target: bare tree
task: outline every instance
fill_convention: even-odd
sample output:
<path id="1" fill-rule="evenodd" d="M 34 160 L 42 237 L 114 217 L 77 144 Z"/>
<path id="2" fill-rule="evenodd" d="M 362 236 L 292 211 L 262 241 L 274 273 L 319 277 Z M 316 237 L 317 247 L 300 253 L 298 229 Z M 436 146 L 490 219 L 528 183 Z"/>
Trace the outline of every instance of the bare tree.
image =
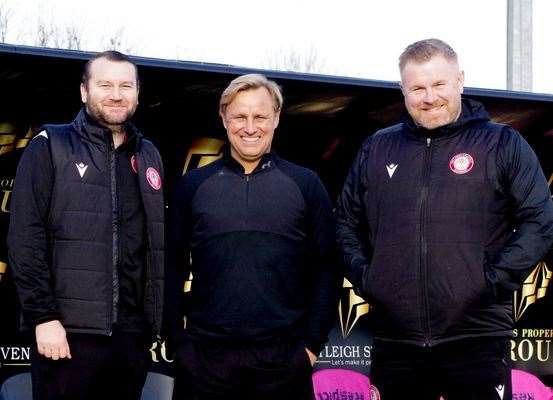
<path id="1" fill-rule="evenodd" d="M 36 26 L 36 34 L 34 40 L 34 45 L 41 47 L 50 47 L 56 40 L 56 30 L 51 24 L 47 24 L 43 19 L 39 19 Z"/>
<path id="2" fill-rule="evenodd" d="M 11 16 L 11 11 L 7 6 L 6 4 L 0 4 L 0 42 L 4 43 L 7 37 L 9 20 Z"/>
<path id="3" fill-rule="evenodd" d="M 65 44 L 64 48 L 78 50 L 82 50 L 82 31 L 75 25 L 69 25 L 65 27 Z"/>
<path id="4" fill-rule="evenodd" d="M 115 50 L 120 51 L 126 54 L 133 54 L 133 46 L 129 44 L 127 39 L 125 37 L 124 27 L 119 27 L 110 35 L 104 40 L 104 46 L 103 46 L 105 50 Z"/>
<path id="5" fill-rule="evenodd" d="M 264 62 L 262 63 L 264 68 L 276 70 L 290 71 L 312 73 L 323 73 L 326 69 L 326 59 L 320 56 L 314 46 L 310 46 L 306 51 L 301 51 L 293 47 L 286 49 L 280 49 L 275 52 L 268 53 Z"/>

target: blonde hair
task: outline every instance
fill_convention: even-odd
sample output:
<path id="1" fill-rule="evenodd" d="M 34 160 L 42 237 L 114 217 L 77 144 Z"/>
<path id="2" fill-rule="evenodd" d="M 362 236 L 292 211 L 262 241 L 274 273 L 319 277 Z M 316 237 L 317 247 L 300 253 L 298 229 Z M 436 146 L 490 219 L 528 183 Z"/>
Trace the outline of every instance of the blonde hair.
<path id="1" fill-rule="evenodd" d="M 399 58 L 399 67 L 400 73 L 409 61 L 413 61 L 417 63 L 422 63 L 428 61 L 437 55 L 439 55 L 450 61 L 458 62 L 458 58 L 456 53 L 450 45 L 439 39 L 430 38 L 418 41 L 411 44 L 403 51 Z"/>
<path id="2" fill-rule="evenodd" d="M 280 87 L 273 81 L 267 79 L 264 75 L 258 74 L 247 74 L 238 77 L 231 81 L 227 87 L 222 93 L 219 104 L 219 114 L 222 115 L 225 113 L 227 107 L 234 99 L 239 92 L 262 87 L 266 88 L 272 98 L 275 112 L 279 112 L 282 108 L 283 102 L 283 98 Z"/>

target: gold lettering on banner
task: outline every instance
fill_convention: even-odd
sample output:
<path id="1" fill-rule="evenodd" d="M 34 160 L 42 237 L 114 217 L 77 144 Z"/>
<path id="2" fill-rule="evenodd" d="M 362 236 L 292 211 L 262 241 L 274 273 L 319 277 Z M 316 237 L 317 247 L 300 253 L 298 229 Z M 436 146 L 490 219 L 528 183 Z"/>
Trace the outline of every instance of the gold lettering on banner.
<path id="1" fill-rule="evenodd" d="M 151 344 L 153 345 L 150 347 L 150 351 L 152 362 L 157 363 L 161 361 L 169 362 L 170 363 L 174 361 L 174 360 L 169 358 L 167 352 L 166 343 L 165 341 L 161 342 L 157 341 Z"/>
<path id="2" fill-rule="evenodd" d="M 7 270 L 7 264 L 4 262 L 0 261 L 0 282 L 2 281 L 3 277 Z"/>
<path id="3" fill-rule="evenodd" d="M 548 362 L 550 358 L 551 340 L 545 340 L 541 339 L 537 340 L 524 339 L 520 341 L 511 340 L 511 359 L 516 362 L 519 361 L 527 362 L 534 358 L 541 362 Z"/>
<path id="4" fill-rule="evenodd" d="M 527 309 L 539 299 L 545 297 L 549 283 L 553 274 L 548 268 L 545 262 L 541 261 L 535 268 L 525 281 L 520 289 L 514 292 L 513 299 L 513 305 L 515 317 L 515 321 L 519 320 Z"/>
<path id="5" fill-rule="evenodd" d="M 193 169 L 207 165 L 216 160 L 222 157 L 222 149 L 224 145 L 224 141 L 219 139 L 204 137 L 193 140 L 188 152 L 183 170 L 183 174 Z"/>
<path id="6" fill-rule="evenodd" d="M 3 190 L 2 193 L 2 198 L 0 207 L 0 211 L 2 212 L 9 213 L 9 202 L 11 195 L 12 191 L 10 190 Z"/>
<path id="7" fill-rule="evenodd" d="M 16 128 L 13 124 L 6 122 L 3 123 L 0 123 L 0 155 L 4 155 L 12 151 L 16 148 L 22 148 L 26 147 L 29 142 L 32 138 L 33 134 L 31 129 L 29 128 L 24 137 L 16 141 L 17 134 L 15 132 Z"/>
<path id="8" fill-rule="evenodd" d="M 338 307 L 339 318 L 341 327 L 342 335 L 345 339 L 350 334 L 353 328 L 360 318 L 365 315 L 370 311 L 370 305 L 361 297 L 356 294 L 351 283 L 344 277 L 342 292 Z"/>

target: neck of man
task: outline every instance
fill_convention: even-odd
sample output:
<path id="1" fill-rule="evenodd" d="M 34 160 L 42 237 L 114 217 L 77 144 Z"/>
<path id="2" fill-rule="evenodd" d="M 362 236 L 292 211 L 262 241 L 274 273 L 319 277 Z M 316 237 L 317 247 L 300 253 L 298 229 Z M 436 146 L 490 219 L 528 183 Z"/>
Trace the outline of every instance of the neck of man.
<path id="1" fill-rule="evenodd" d="M 245 174 L 250 174 L 254 171 L 258 164 L 259 164 L 260 160 L 255 160 L 257 161 L 250 161 L 252 162 L 247 161 L 243 161 L 241 162 L 239 161 L 241 165 L 243 166 Z"/>
<path id="2" fill-rule="evenodd" d="M 114 144 L 114 148 L 118 148 L 121 145 L 126 141 L 126 133 L 122 125 L 119 125 L 115 126 L 111 126 L 109 127 L 112 133 L 113 142 Z"/>

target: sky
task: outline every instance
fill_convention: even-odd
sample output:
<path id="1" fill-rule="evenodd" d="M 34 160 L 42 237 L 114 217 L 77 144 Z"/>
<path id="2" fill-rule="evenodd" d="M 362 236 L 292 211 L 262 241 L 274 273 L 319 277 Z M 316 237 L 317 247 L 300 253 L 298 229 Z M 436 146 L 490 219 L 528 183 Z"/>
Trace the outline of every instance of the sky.
<path id="1" fill-rule="evenodd" d="M 32 44 L 38 20 L 53 22 L 62 30 L 66 26 L 77 26 L 83 38 L 83 48 L 87 50 L 104 50 L 109 37 L 120 30 L 123 38 L 123 49 L 138 55 L 149 57 L 210 62 L 250 67 L 269 68 L 284 54 L 292 52 L 297 54 L 314 53 L 322 73 L 382 80 L 398 81 L 397 58 L 407 45 L 422 38 L 435 37 L 445 40 L 457 51 L 466 79 L 466 86 L 502 89 L 506 86 L 506 0 L 425 0 L 411 1 L 389 0 L 385 1 L 365 0 L 283 0 L 275 1 L 253 0 L 157 0 L 150 2 L 123 0 L 0 0 L 12 12 L 7 41 L 13 43 Z M 553 93 L 553 53 L 550 39 L 553 35 L 553 2 L 549 0 L 533 0 L 533 46 L 534 92 Z"/>

